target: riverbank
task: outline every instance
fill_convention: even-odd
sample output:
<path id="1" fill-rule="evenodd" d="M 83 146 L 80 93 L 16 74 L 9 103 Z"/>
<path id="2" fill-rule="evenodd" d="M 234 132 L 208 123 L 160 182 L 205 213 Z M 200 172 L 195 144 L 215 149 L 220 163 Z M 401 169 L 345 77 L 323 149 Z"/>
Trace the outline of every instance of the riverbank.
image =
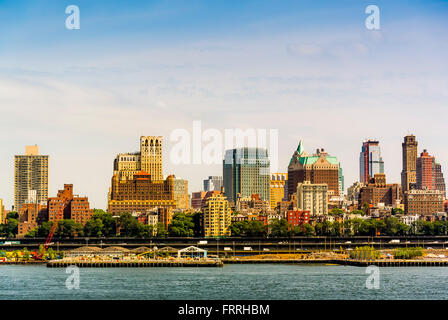
<path id="1" fill-rule="evenodd" d="M 63 260 L 51 260 L 45 265 L 49 268 L 63 268 L 73 266 L 91 268 L 127 268 L 160 267 L 223 267 L 223 262 L 219 259 L 199 259 L 195 260 L 179 259 L 171 260 L 167 259 L 153 260 L 100 260 L 96 261 L 94 260 L 86 261 L 75 259 Z"/>

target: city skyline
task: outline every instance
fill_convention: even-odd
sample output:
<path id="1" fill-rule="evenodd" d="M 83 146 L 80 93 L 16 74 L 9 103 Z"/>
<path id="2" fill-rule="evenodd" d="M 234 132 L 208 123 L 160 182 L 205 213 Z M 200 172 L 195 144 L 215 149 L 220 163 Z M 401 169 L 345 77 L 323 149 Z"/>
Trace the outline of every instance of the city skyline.
<path id="1" fill-rule="evenodd" d="M 170 133 L 180 127 L 191 132 L 193 120 L 201 120 L 204 128 L 214 128 L 222 131 L 227 128 L 273 128 L 279 130 L 279 172 L 286 172 L 291 152 L 300 140 L 305 141 L 309 151 L 321 147 L 337 157 L 343 167 L 346 188 L 359 178 L 359 145 L 362 140 L 370 138 L 380 141 L 388 182 L 400 182 L 402 137 L 411 132 L 419 138 L 419 144 L 430 150 L 445 171 L 448 166 L 448 154 L 443 137 L 448 84 L 446 78 L 447 22 L 448 3 L 439 1 L 409 4 L 405 1 L 376 1 L 381 13 L 381 29 L 373 31 L 364 28 L 366 1 L 334 3 L 329 1 L 318 5 L 303 1 L 276 2 L 261 0 L 256 1 L 209 4 L 203 1 L 181 2 L 136 2 L 132 4 L 80 1 L 81 30 L 65 29 L 65 5 L 48 1 L 29 3 L 18 1 L 2 4 L 0 15 L 0 107 L 2 111 L 2 156 L 0 160 L 0 196 L 9 209 L 13 201 L 14 185 L 13 156 L 21 153 L 25 145 L 39 144 L 42 154 L 50 154 L 49 194 L 55 194 L 62 184 L 71 183 L 89 197 L 93 207 L 106 208 L 113 159 L 118 153 L 138 150 L 137 137 L 150 134 L 165 137 L 164 159 L 169 159 Z M 174 174 L 189 181 L 189 192 L 202 190 L 202 180 L 211 175 L 221 175 L 221 165 L 176 165 L 166 161 L 163 175 Z"/>
<path id="2" fill-rule="evenodd" d="M 202 185 L 199 189 L 193 189 L 190 187 L 188 187 L 190 194 L 194 192 L 203 191 L 203 185 L 204 180 L 201 175 L 201 177 L 196 177 L 191 181 L 187 179 L 189 185 L 191 183 L 194 185 L 195 180 L 200 180 L 199 185 Z M 92 205 L 92 208 L 104 209 L 108 208 L 107 201 L 108 196 L 106 192 L 105 198 L 106 196 L 106 206 L 102 207 L 96 205 Z M 165 180 L 168 176 L 172 175 L 176 176 L 176 179 L 182 179 L 173 172 L 167 173 L 163 172 L 164 178 Z M 1 198 L 4 204 L 6 203 L 5 208 L 9 210 L 11 207 L 5 199 L 6 198 Z M 120 157 L 124 155 L 128 155 L 133 153 L 119 153 L 112 159 L 119 159 L 116 157 Z M 421 151 L 417 148 L 419 154 L 426 152 L 426 148 L 423 145 Z M 345 184 L 344 195 L 346 195 L 348 187 L 353 183 Z M 391 183 L 396 183 L 400 184 L 400 181 L 391 180 L 388 176 L 388 181 Z M 111 176 L 117 173 L 114 169 L 114 165 L 112 165 Z M 51 172 L 51 160 L 49 160 L 49 167 L 48 171 Z M 72 184 L 72 181 L 67 181 L 63 184 Z M 303 142 L 300 141 L 299 146 L 303 148 Z M 25 146 L 27 147 L 39 148 L 36 144 L 35 146 Z M 149 137 L 143 136 L 139 139 L 145 139 Z M 433 156 L 435 157 L 435 161 L 439 162 L 437 156 Z M 162 139 L 164 138 L 158 135 L 157 139 Z M 207 173 L 204 173 L 204 177 L 209 177 Z M 223 172 L 223 167 L 221 167 L 221 177 Z M 84 194 L 90 197 L 86 192 L 80 192 Z M 359 182 L 360 179 L 352 181 L 355 182 Z M 442 165 L 442 173 L 445 171 Z M 344 168 L 343 162 L 340 167 Z M 165 156 L 162 156 L 162 159 L 166 159 Z M 51 185 L 50 180 L 47 184 Z M 319 153 L 322 150 L 318 149 Z M 287 168 L 288 168 L 286 165 L 286 171 L 288 171 Z M 108 182 L 110 183 L 110 176 Z M 51 159 L 51 155 L 48 155 L 50 158 Z M 17 155 L 13 156 L 17 158 Z M 115 164 L 118 162 L 115 160 Z M 49 190 L 53 190 L 50 187 Z M 224 163 L 225 158 L 222 162 Z M 274 171 L 270 174 L 275 173 Z M 165 160 L 162 160 L 162 164 L 163 162 Z M 230 151 L 231 149 L 227 150 Z M 268 158 L 269 160 L 269 153 Z M 358 169 L 359 171 L 359 166 Z M 387 177 L 387 172 L 386 175 Z M 343 177 L 344 179 L 344 174 Z M 55 193 L 57 192 L 52 192 Z"/>

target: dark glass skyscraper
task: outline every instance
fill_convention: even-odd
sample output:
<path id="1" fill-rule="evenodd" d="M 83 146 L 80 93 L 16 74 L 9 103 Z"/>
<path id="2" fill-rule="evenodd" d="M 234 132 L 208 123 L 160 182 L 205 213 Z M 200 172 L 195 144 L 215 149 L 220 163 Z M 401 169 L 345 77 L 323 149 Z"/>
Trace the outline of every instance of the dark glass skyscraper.
<path id="1" fill-rule="evenodd" d="M 363 142 L 362 149 L 360 156 L 360 182 L 367 184 L 369 183 L 370 179 L 374 177 L 378 173 L 384 173 L 384 162 L 382 158 L 378 141 L 370 140 Z"/>
<path id="2" fill-rule="evenodd" d="M 258 194 L 262 200 L 269 201 L 270 164 L 267 149 L 263 148 L 250 148 L 246 147 L 236 149 L 226 150 L 225 157 L 223 161 L 223 178 L 224 190 L 229 202 L 236 202 L 238 193 L 243 197 L 251 197 L 252 194 Z"/>

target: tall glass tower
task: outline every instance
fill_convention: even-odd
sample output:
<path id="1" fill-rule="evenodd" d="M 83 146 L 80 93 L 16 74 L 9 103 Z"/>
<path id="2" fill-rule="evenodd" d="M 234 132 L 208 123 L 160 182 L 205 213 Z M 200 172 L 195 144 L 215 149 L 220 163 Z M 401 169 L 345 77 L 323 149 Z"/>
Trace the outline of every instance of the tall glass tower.
<path id="1" fill-rule="evenodd" d="M 238 193 L 243 197 L 251 197 L 252 194 L 258 194 L 262 200 L 269 201 L 270 161 L 268 155 L 267 149 L 263 148 L 251 148 L 246 147 L 236 149 L 226 150 L 225 157 L 223 161 L 223 181 L 225 194 L 229 202 L 236 202 Z"/>
<path id="2" fill-rule="evenodd" d="M 368 140 L 368 141 L 363 142 L 362 149 L 360 156 L 360 182 L 367 184 L 374 175 L 378 173 L 384 173 L 384 162 L 382 158 L 379 145 L 379 141 Z"/>

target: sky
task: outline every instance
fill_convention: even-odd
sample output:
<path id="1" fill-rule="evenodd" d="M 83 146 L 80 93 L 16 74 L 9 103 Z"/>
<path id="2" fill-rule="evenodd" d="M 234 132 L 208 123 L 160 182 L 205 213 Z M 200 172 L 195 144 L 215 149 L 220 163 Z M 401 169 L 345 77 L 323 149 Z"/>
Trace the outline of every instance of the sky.
<path id="1" fill-rule="evenodd" d="M 448 101 L 448 1 L 286 1 L 282 0 L 226 1 L 222 0 L 156 1 L 40 1 L 0 0 L 0 196 L 9 210 L 13 204 L 14 186 L 14 155 L 23 154 L 26 145 L 39 145 L 41 153 L 50 155 L 49 194 L 53 196 L 67 183 L 72 183 L 76 194 L 88 196 L 92 207 L 105 209 L 113 170 L 113 160 L 118 153 L 138 151 L 140 135 L 164 136 L 164 175 L 173 174 L 189 181 L 189 192 L 202 190 L 202 179 L 210 175 L 222 175 L 222 164 L 177 164 L 170 160 L 176 141 L 170 141 L 171 134 L 178 128 L 192 133 L 194 121 L 200 121 L 202 130 L 214 129 L 223 134 L 225 129 L 278 129 L 278 172 L 287 172 L 287 165 L 300 140 L 309 154 L 321 147 L 339 159 L 344 172 L 346 188 L 359 179 L 359 156 L 362 140 L 379 139 L 388 182 L 400 182 L 402 142 L 405 135 L 412 133 L 417 136 L 419 153 L 425 148 L 440 162 L 447 179 L 448 151 L 446 147 L 446 124 Z M 380 10 L 380 30 L 368 30 L 365 25 L 367 5 L 376 4 Z M 74 4 L 80 9 L 80 30 L 66 29 L 66 8 Z"/>

